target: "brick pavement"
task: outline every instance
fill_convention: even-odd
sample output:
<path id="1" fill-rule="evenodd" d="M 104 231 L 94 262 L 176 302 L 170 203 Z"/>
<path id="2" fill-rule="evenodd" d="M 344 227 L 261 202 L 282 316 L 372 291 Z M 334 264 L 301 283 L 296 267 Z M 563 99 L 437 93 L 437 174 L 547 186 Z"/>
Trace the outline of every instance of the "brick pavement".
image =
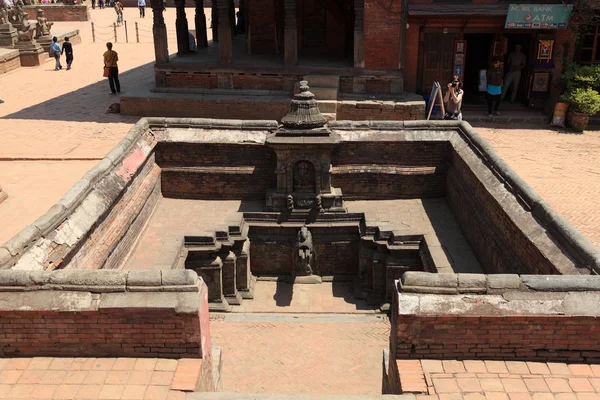
<path id="1" fill-rule="evenodd" d="M 508 361 L 476 360 L 397 360 L 398 369 L 401 376 L 401 383 L 405 392 L 424 393 L 416 397 L 419 400 L 507 400 L 600 400 L 600 365 Z M 407 379 L 406 384 L 403 375 L 408 376 L 420 367 L 417 374 L 421 376 L 419 381 Z"/>
<path id="2" fill-rule="evenodd" d="M 229 315 L 221 319 L 211 321 L 212 343 L 223 349 L 222 392 L 329 394 L 354 394 L 381 394 L 381 370 L 382 352 L 389 340 L 389 321 L 373 316 L 352 320 L 352 316 L 342 318 L 330 316 L 328 323 L 321 319 L 314 321 L 311 317 L 289 316 L 284 319 L 272 316 L 262 318 L 249 316 L 250 320 L 242 322 L 228 321 Z"/>
<path id="3" fill-rule="evenodd" d="M 174 389 L 190 379 L 197 381 L 201 360 L 184 359 L 180 360 L 124 358 L 66 358 L 37 357 L 33 358 L 0 358 L 0 399 L 105 399 L 109 400 L 126 399 L 184 400 L 185 392 Z"/>
<path id="4" fill-rule="evenodd" d="M 600 247 L 600 131 L 587 131 L 583 134 L 575 134 L 567 130 L 532 127 L 524 127 L 512 129 L 501 129 L 494 125 L 482 124 L 476 126 L 477 130 L 493 147 L 506 162 L 552 207 L 583 234 L 589 238 L 596 247 Z"/>

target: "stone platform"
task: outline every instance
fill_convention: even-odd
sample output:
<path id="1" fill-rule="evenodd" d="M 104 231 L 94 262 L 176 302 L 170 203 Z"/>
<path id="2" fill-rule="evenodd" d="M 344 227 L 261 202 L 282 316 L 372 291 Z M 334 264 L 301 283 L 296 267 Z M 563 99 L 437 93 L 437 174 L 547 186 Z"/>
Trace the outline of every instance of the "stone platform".
<path id="1" fill-rule="evenodd" d="M 21 65 L 19 55 L 19 51 L 12 49 L 0 48 L 0 74 L 6 73 L 13 70 L 18 69 Z"/>

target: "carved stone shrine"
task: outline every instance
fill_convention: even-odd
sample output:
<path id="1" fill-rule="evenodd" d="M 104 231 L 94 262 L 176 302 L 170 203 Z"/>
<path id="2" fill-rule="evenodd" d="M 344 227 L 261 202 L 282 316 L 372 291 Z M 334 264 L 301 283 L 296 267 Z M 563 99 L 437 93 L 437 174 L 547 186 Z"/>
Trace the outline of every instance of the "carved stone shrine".
<path id="1" fill-rule="evenodd" d="M 301 81 L 300 92 L 295 95 L 291 103 L 290 111 L 282 120 L 282 127 L 273 135 L 266 140 L 266 144 L 273 149 L 277 157 L 277 167 L 275 172 L 277 177 L 277 188 L 268 191 L 266 197 L 266 211 L 281 211 L 308 210 L 313 209 L 318 212 L 345 212 L 341 189 L 331 187 L 331 153 L 340 140 L 338 135 L 332 132 L 326 125 L 326 119 L 319 110 L 313 94 L 309 90 L 308 81 Z"/>

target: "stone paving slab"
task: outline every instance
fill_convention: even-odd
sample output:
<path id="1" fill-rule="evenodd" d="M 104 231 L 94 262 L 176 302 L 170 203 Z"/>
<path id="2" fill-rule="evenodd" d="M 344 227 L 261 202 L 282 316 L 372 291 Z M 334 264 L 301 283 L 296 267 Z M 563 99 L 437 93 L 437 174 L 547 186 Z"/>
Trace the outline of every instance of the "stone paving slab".
<path id="1" fill-rule="evenodd" d="M 197 381 L 199 368 L 189 368 L 202 360 L 186 359 L 177 360 L 148 358 L 68 358 L 36 357 L 34 358 L 0 358 L 0 399 L 104 399 L 109 400 L 132 399 L 182 400 L 186 397 L 184 392 L 172 389 L 172 383 L 188 378 L 190 372 L 194 373 Z"/>

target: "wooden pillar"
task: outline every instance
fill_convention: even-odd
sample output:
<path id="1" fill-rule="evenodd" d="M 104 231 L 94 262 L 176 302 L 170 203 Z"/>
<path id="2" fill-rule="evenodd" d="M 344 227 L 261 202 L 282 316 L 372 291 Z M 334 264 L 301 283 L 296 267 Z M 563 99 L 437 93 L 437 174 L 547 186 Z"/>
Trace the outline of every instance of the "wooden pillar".
<path id="1" fill-rule="evenodd" d="M 284 50 L 285 66 L 293 66 L 297 64 L 298 58 L 298 47 L 296 15 L 296 0 L 284 0 L 284 13 L 285 11 L 284 20 Z"/>
<path id="2" fill-rule="evenodd" d="M 207 38 L 207 34 L 206 19 L 204 11 L 204 0 L 195 0 L 195 19 L 196 39 L 198 48 L 203 48 L 207 47 L 208 43 Z"/>
<path id="3" fill-rule="evenodd" d="M 236 13 L 235 9 L 234 0 L 229 0 L 229 16 L 231 32 L 232 32 L 232 36 L 233 38 L 236 34 Z"/>
<path id="4" fill-rule="evenodd" d="M 364 19 L 364 4 L 365 0 L 354 0 L 354 12 L 355 16 L 354 25 L 354 68 L 365 68 L 365 52 Z"/>
<path id="5" fill-rule="evenodd" d="M 218 42 L 218 35 L 219 15 L 217 9 L 217 0 L 211 0 L 211 20 L 212 34 L 212 38 L 213 42 Z"/>
<path id="6" fill-rule="evenodd" d="M 164 8 L 163 7 L 163 0 L 151 0 L 151 5 L 153 13 L 153 35 L 156 63 L 167 63 L 169 60 L 168 44 L 167 35 L 167 31 L 163 15 Z"/>
<path id="7" fill-rule="evenodd" d="M 217 0 L 218 28 L 218 44 L 219 62 L 222 64 L 231 64 L 232 60 L 232 33 L 230 25 L 230 0 Z"/>
<path id="8" fill-rule="evenodd" d="M 185 0 L 175 0 L 176 12 L 176 24 L 177 46 L 177 53 L 181 56 L 189 53 L 189 33 L 188 24 L 185 11 Z"/>

